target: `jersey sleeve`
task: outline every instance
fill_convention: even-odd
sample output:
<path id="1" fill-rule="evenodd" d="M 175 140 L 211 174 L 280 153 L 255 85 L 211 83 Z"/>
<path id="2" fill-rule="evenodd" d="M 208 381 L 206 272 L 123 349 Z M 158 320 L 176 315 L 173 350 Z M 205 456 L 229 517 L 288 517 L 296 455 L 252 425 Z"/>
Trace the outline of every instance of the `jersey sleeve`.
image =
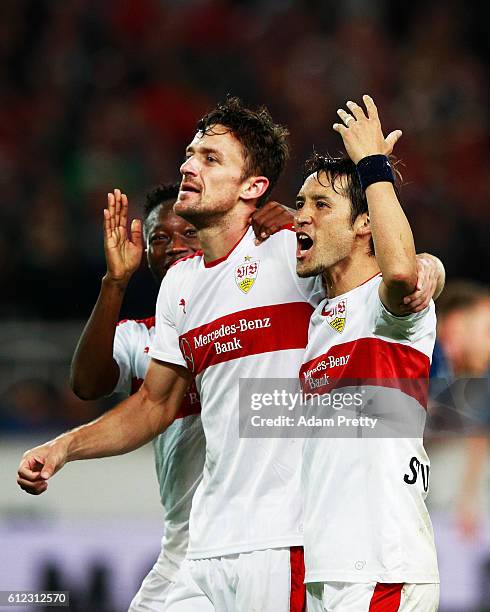
<path id="1" fill-rule="evenodd" d="M 131 350 L 134 349 L 134 340 L 132 330 L 135 322 L 128 320 L 120 322 L 116 328 L 113 347 L 113 357 L 119 368 L 119 379 L 112 393 L 123 393 L 129 395 L 131 391 L 131 384 L 133 375 L 131 361 Z"/>
<path id="2" fill-rule="evenodd" d="M 280 231 L 279 235 L 282 240 L 284 261 L 287 263 L 288 271 L 301 294 L 310 305 L 316 308 L 325 295 L 322 287 L 321 277 L 318 275 L 312 277 L 302 278 L 297 275 L 296 270 L 296 232 L 288 226 Z"/>
<path id="3" fill-rule="evenodd" d="M 374 304 L 375 319 L 374 328 L 374 333 L 397 341 L 412 344 L 420 341 L 427 346 L 425 352 L 431 355 L 434 347 L 436 330 L 436 323 L 435 306 L 432 300 L 427 308 L 420 312 L 401 316 L 395 315 L 388 310 L 382 302 L 378 292 L 381 279 L 375 286 L 371 297 Z"/>
<path id="4" fill-rule="evenodd" d="M 157 301 L 155 319 L 155 335 L 149 351 L 150 356 L 155 359 L 166 362 L 187 367 L 179 347 L 179 335 L 176 327 L 175 306 L 175 297 L 177 293 L 175 268 L 169 271 L 161 283 Z"/>

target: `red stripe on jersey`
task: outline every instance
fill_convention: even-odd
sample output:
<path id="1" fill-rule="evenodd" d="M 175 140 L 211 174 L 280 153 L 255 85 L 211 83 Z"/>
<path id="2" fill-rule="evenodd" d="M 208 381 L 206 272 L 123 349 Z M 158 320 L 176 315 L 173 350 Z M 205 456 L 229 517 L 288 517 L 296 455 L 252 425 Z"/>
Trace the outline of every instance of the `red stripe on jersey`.
<path id="1" fill-rule="evenodd" d="M 177 260 L 172 263 L 169 269 L 173 267 L 182 262 L 195 257 L 203 256 L 203 252 L 202 250 L 198 250 L 193 253 L 181 258 Z"/>
<path id="2" fill-rule="evenodd" d="M 246 356 L 281 350 L 305 348 L 307 343 L 309 319 L 313 310 L 311 306 L 304 302 L 293 302 L 293 303 L 265 306 L 244 310 L 221 317 L 210 323 L 191 330 L 180 336 L 180 348 L 189 368 L 194 374 L 198 374 L 210 366 Z"/>
<path id="3" fill-rule="evenodd" d="M 303 547 L 300 546 L 290 547 L 290 612 L 304 612 L 306 609 L 306 590 L 304 582 L 305 571 L 304 558 L 304 552 Z"/>
<path id="4" fill-rule="evenodd" d="M 129 321 L 133 321 L 137 323 L 141 323 L 145 325 L 148 330 L 152 329 L 155 325 L 155 316 L 154 316 L 142 319 L 126 319 L 120 320 L 117 324 L 118 326 L 125 323 Z"/>
<path id="5" fill-rule="evenodd" d="M 193 381 L 183 398 L 181 406 L 175 418 L 177 419 L 186 417 L 187 416 L 201 413 L 201 405 L 195 382 Z M 131 385 L 131 395 L 137 392 L 143 383 L 143 379 L 133 377 Z"/>
<path id="6" fill-rule="evenodd" d="M 136 319 L 135 322 L 144 324 L 149 330 L 155 327 L 155 315 L 151 317 L 142 319 Z"/>
<path id="7" fill-rule="evenodd" d="M 399 610 L 401 599 L 401 591 L 404 583 L 377 583 L 370 602 L 369 612 L 396 612 Z"/>
<path id="8" fill-rule="evenodd" d="M 318 379 L 327 376 L 328 380 L 325 384 L 315 389 L 315 393 L 326 393 L 335 388 L 346 386 L 367 384 L 373 386 L 396 388 L 413 397 L 423 406 L 427 407 L 427 397 L 430 360 L 425 354 L 409 346 L 398 343 L 389 342 L 376 338 L 362 338 L 353 341 L 333 346 L 329 351 L 302 365 L 300 371 L 300 376 L 304 392 L 309 392 L 307 379 Z"/>

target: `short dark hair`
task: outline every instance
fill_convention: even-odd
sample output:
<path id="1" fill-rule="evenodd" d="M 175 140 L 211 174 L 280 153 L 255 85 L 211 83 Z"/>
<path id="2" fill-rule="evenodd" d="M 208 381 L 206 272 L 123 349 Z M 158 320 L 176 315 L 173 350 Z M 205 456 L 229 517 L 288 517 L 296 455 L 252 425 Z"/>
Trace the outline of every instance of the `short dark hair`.
<path id="1" fill-rule="evenodd" d="M 179 191 L 179 183 L 164 183 L 166 184 L 161 184 L 154 188 L 146 194 L 146 202 L 144 206 L 144 219 L 145 221 L 153 210 L 163 203 L 169 201 L 174 201 L 177 199 Z"/>
<path id="2" fill-rule="evenodd" d="M 307 159 L 304 165 L 303 182 L 312 174 L 316 174 L 317 180 L 322 184 L 319 176 L 323 171 L 327 176 L 331 185 L 335 192 L 347 196 L 351 204 L 351 225 L 353 225 L 357 217 L 364 213 L 368 213 L 368 206 L 366 196 L 360 182 L 355 163 L 348 157 L 344 156 L 334 157 L 327 153 L 324 155 L 314 152 L 311 157 Z M 336 183 L 341 177 L 345 177 L 347 184 L 345 188 L 340 191 Z M 396 179 L 395 190 L 398 196 L 399 191 L 398 184 L 402 176 L 395 169 L 395 177 Z M 373 241 L 371 237 L 369 254 L 374 255 L 375 253 Z M 393 168 L 396 164 L 396 160 L 391 160 Z"/>
<path id="3" fill-rule="evenodd" d="M 242 145 L 245 161 L 244 178 L 255 175 L 263 175 L 269 179 L 269 188 L 258 201 L 257 205 L 261 206 L 268 198 L 282 171 L 289 156 L 289 148 L 287 140 L 289 133 L 286 128 L 274 123 L 268 110 L 264 106 L 254 110 L 245 107 L 239 98 L 228 96 L 224 102 L 220 103 L 202 118 L 198 121 L 197 130 L 205 135 L 213 132 L 213 127 L 218 124 L 222 125 L 232 133 Z"/>
<path id="4" fill-rule="evenodd" d="M 490 291 L 489 287 L 476 281 L 465 279 L 453 279 L 446 284 L 444 289 L 436 302 L 436 311 L 439 318 L 443 318 L 456 311 L 462 311 L 474 307 L 477 303 L 490 298 Z"/>

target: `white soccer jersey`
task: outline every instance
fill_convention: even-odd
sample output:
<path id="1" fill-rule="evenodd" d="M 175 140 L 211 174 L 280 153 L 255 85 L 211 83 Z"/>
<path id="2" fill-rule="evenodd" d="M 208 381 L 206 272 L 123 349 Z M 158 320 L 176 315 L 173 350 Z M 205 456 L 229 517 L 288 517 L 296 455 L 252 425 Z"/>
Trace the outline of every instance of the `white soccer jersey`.
<path id="1" fill-rule="evenodd" d="M 352 406 L 352 391 L 360 393 L 360 401 L 372 417 L 378 417 L 378 425 L 360 422 L 360 409 L 350 409 L 350 417 L 357 418 L 339 434 L 339 413 L 334 410 L 333 421 L 323 431 L 305 439 L 302 472 L 304 500 L 306 582 L 330 582 L 435 583 L 439 581 L 432 527 L 425 503 L 428 488 L 429 461 L 423 446 L 422 433 L 425 421 L 426 383 L 428 377 L 435 336 L 436 321 L 433 303 L 423 312 L 399 318 L 388 312 L 381 302 L 378 292 L 381 279 L 379 275 L 360 286 L 340 296 L 322 301 L 311 317 L 308 343 L 300 373 L 304 390 L 313 389 L 324 399 L 349 390 L 347 398 Z"/>
<path id="2" fill-rule="evenodd" d="M 200 253 L 178 262 L 171 268 L 162 283 L 157 303 L 156 336 L 149 353 L 156 359 L 186 366 L 194 373 L 202 405 L 202 421 L 207 443 L 203 478 L 192 503 L 188 557 L 194 559 L 232 554 L 262 549 L 298 545 L 302 543 L 302 506 L 300 492 L 300 444 L 290 439 L 239 438 L 239 378 L 296 378 L 307 341 L 308 322 L 313 309 L 311 303 L 318 303 L 319 296 L 315 279 L 298 279 L 295 270 L 296 233 L 285 228 L 257 247 L 251 227 L 227 256 L 206 265 Z"/>
<path id="3" fill-rule="evenodd" d="M 192 385 L 185 397 L 177 418 L 167 430 L 153 440 L 156 470 L 160 489 L 161 500 L 164 510 L 164 533 L 162 541 L 162 551 L 158 563 L 158 571 L 170 580 L 175 580 L 177 572 L 187 550 L 189 517 L 192 498 L 202 477 L 205 452 L 205 441 L 200 416 L 200 403 L 196 388 Z M 119 366 L 120 374 L 119 380 L 114 391 L 128 394 L 136 392 L 142 383 L 150 361 L 149 348 L 155 332 L 155 317 L 146 319 L 121 321 L 116 328 L 113 355 Z"/>

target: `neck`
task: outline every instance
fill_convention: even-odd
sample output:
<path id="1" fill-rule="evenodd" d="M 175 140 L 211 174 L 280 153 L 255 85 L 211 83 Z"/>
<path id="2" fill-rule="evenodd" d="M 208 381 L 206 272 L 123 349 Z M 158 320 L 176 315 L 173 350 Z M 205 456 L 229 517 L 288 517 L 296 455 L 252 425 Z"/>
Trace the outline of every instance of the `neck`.
<path id="1" fill-rule="evenodd" d="M 249 220 L 251 215 L 251 211 L 249 207 L 237 206 L 232 210 L 221 216 L 215 218 L 213 222 L 198 230 L 197 234 L 204 256 L 205 263 L 208 263 L 226 256 L 240 240 L 246 232 L 249 226 Z"/>
<path id="2" fill-rule="evenodd" d="M 370 256 L 365 253 L 355 251 L 351 254 L 323 272 L 322 277 L 327 297 L 332 298 L 343 294 L 359 286 L 380 272 L 380 269 L 374 256 Z"/>

